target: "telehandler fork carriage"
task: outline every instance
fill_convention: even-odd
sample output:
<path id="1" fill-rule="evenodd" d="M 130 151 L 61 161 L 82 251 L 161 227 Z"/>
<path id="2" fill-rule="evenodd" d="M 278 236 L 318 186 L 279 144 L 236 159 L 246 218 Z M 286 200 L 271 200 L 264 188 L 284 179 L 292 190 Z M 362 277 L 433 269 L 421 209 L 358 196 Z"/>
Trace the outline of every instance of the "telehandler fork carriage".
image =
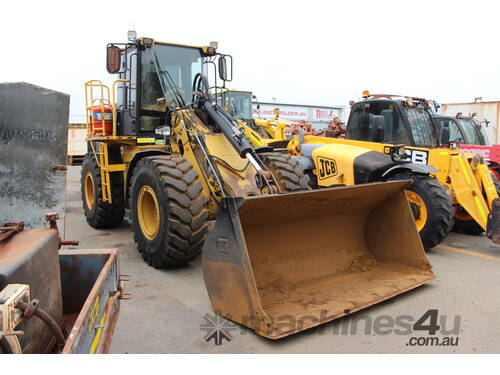
<path id="1" fill-rule="evenodd" d="M 210 91 L 211 87 L 203 73 L 206 64 L 218 65 L 219 78 L 227 82 L 230 57 L 216 52 L 216 46 L 194 47 L 157 42 L 148 37 L 108 46 L 108 72 L 119 74 L 119 79 L 111 91 L 97 80 L 86 83 L 89 152 L 82 167 L 82 190 L 84 211 L 89 225 L 98 228 L 120 225 L 125 209 L 129 207 L 136 245 L 148 264 L 157 268 L 168 268 L 187 263 L 203 253 L 202 265 L 206 287 L 215 311 L 268 337 L 279 338 L 356 311 L 416 287 L 434 278 L 412 220 L 411 211 L 402 191 L 409 182 L 396 182 L 309 192 L 309 177 L 297 159 L 270 147 L 258 148 L 253 146 L 245 134 L 245 129 L 219 106 Z M 317 323 L 307 322 L 282 331 L 273 323 L 287 313 L 298 319 L 307 314 L 318 316 Z M 209 219 L 215 219 L 215 224 L 206 240 Z M 96 98 L 93 93 L 95 89 L 102 95 Z"/>

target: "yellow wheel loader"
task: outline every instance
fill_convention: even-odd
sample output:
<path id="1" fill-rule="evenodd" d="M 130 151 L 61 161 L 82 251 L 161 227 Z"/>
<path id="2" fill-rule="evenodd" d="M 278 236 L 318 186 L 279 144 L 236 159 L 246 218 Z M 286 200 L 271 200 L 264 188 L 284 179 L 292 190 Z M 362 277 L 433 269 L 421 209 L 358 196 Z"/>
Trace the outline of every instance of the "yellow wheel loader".
<path id="1" fill-rule="evenodd" d="M 127 43 L 110 43 L 107 49 L 107 70 L 120 75 L 111 88 L 94 79 L 86 83 L 87 137 L 89 150 L 82 167 L 82 201 L 88 223 L 95 228 L 107 228 L 119 225 L 127 207 L 130 212 L 135 241 L 146 262 L 154 267 L 168 268 L 187 263 L 202 253 L 202 266 L 206 288 L 215 312 L 254 330 L 260 335 L 275 339 L 315 326 L 367 307 L 429 282 L 434 276 L 420 242 L 404 192 L 409 182 L 403 181 L 313 191 L 308 189 L 308 179 L 299 160 L 269 147 L 253 147 L 239 124 L 219 106 L 210 91 L 217 83 L 210 85 L 204 73 L 208 64 L 216 64 L 219 79 L 228 82 L 232 57 L 217 52 L 215 43 L 205 48 L 158 42 L 149 38 L 132 39 Z M 208 223 L 211 218 L 216 220 L 207 237 Z"/>
<path id="2" fill-rule="evenodd" d="M 266 146 L 273 142 L 276 147 L 276 142 L 286 140 L 285 132 L 287 125 L 291 125 L 291 121 L 284 121 L 279 119 L 279 108 L 275 108 L 273 112 L 274 117 L 270 119 L 253 118 L 252 113 L 252 92 L 223 88 L 218 88 L 216 96 L 217 100 L 222 109 L 236 119 L 245 130 L 245 134 L 255 147 Z"/>

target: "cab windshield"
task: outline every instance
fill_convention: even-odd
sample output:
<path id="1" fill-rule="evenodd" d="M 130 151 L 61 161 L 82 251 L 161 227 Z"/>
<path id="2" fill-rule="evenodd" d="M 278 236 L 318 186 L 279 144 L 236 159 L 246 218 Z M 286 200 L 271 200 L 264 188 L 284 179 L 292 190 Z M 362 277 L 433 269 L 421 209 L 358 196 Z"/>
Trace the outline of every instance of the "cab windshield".
<path id="1" fill-rule="evenodd" d="M 441 118 L 435 118 L 434 122 L 439 133 L 441 134 L 443 127 L 449 127 L 450 133 L 449 140 L 454 142 L 469 143 L 469 141 L 465 134 L 462 134 L 462 132 L 458 126 L 455 119 L 453 118 L 439 117 Z"/>
<path id="2" fill-rule="evenodd" d="M 458 121 L 463 130 L 466 137 L 467 141 L 466 143 L 474 145 L 487 145 L 487 141 L 484 136 L 484 132 L 481 132 L 480 125 L 478 124 L 471 118 L 470 119 L 460 118 Z"/>
<path id="3" fill-rule="evenodd" d="M 141 75 L 142 83 L 141 103 L 142 109 L 155 108 L 163 101 L 167 104 L 172 105 L 178 105 L 176 96 L 181 97 L 185 105 L 191 104 L 192 98 L 192 85 L 194 78 L 197 74 L 202 72 L 203 62 L 203 58 L 199 49 L 195 48 L 157 44 L 153 48 L 144 50 L 141 55 L 142 65 Z M 157 74 L 159 74 L 166 91 L 165 96 L 164 94 Z M 161 72 L 157 72 L 156 61 L 160 71 Z"/>
<path id="4" fill-rule="evenodd" d="M 217 100 L 223 109 L 225 111 L 231 116 L 237 119 L 246 120 L 252 120 L 252 92 L 230 91 L 224 91 L 217 94 Z"/>
<path id="5" fill-rule="evenodd" d="M 379 142 L 377 132 L 374 126 L 374 116 L 383 116 L 385 120 L 385 128 L 383 131 L 383 143 L 404 144 L 412 144 L 408 135 L 402 118 L 395 102 L 382 100 L 375 100 L 370 102 L 361 102 L 354 106 L 351 112 L 348 123 L 346 137 L 349 139 L 373 142 Z"/>
<path id="6" fill-rule="evenodd" d="M 437 135 L 430 115 L 424 107 L 420 103 L 415 106 L 405 106 L 403 107 L 409 123 L 414 142 L 414 146 L 429 148 L 436 147 L 438 143 L 437 140 Z"/>
<path id="7" fill-rule="evenodd" d="M 164 125 L 166 109 L 170 106 L 189 105 L 192 101 L 192 84 L 196 74 L 201 73 L 203 68 L 203 58 L 198 48 L 157 44 L 152 48 L 147 48 L 140 53 L 141 64 L 140 77 L 141 82 L 140 89 L 140 127 L 142 132 L 149 132 L 160 126 Z"/>
<path id="8" fill-rule="evenodd" d="M 403 144 L 422 147 L 435 147 L 437 144 L 437 138 L 433 123 L 429 113 L 418 105 L 410 107 L 405 105 L 398 105 L 398 102 L 390 100 L 374 100 L 359 103 L 353 107 L 348 123 L 347 134 L 348 139 L 396 144 Z M 382 116 L 384 119 L 383 140 L 379 139 L 380 135 L 374 124 L 374 116 Z M 404 116 L 408 119 L 411 133 L 409 133 L 405 125 Z"/>

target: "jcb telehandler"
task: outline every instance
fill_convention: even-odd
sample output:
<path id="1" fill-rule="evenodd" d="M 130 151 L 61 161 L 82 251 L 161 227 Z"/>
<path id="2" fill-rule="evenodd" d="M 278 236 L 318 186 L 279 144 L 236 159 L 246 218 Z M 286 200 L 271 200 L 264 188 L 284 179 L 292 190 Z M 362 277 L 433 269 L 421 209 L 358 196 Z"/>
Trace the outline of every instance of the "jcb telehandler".
<path id="1" fill-rule="evenodd" d="M 370 150 L 388 154 L 393 152 L 395 146 L 400 145 L 405 154 L 401 156 L 411 162 L 431 169 L 423 174 L 417 170 L 417 174 L 410 176 L 403 174 L 388 175 L 386 180 L 410 178 L 413 182 L 406 192 L 425 247 L 429 248 L 442 241 L 454 222 L 453 230 L 464 233 L 480 233 L 486 230 L 488 236 L 494 243 L 500 243 L 500 203 L 495 185 L 487 166 L 482 159 L 467 153 L 461 153 L 449 139 L 449 129 L 445 128 L 438 134 L 430 114 L 430 103 L 424 99 L 389 95 L 366 95 L 364 100 L 353 105 L 348 122 L 346 140 L 306 136 L 303 143 L 310 144 L 309 148 L 325 145 L 357 146 L 365 151 Z M 316 180 L 321 187 L 344 181 L 346 176 L 341 171 L 325 181 Z M 295 140 L 288 146 L 292 154 L 301 154 L 301 141 Z M 322 157 L 338 158 L 338 153 L 333 148 L 329 155 L 327 151 Z M 449 193 L 445 195 L 436 182 L 446 187 Z M 447 195 L 451 197 L 454 210 L 449 206 Z M 438 148 L 446 144 L 448 148 Z M 434 176 L 436 180 L 428 179 Z"/>
<path id="2" fill-rule="evenodd" d="M 409 182 L 384 183 L 307 192 L 308 179 L 298 161 L 286 154 L 275 152 L 271 147 L 254 148 L 245 136 L 244 131 L 216 102 L 205 74 L 207 65 L 215 64 L 222 81 L 228 80 L 229 56 L 216 52 L 216 46 L 196 47 L 158 42 L 148 38 L 137 39 L 132 36 L 127 43 L 107 45 L 107 70 L 120 76 L 111 89 L 96 80 L 86 82 L 89 151 L 82 166 L 82 193 L 84 210 L 88 223 L 95 228 L 107 228 L 119 225 L 123 218 L 125 209 L 129 207 L 135 241 L 144 259 L 152 266 L 166 268 L 187 263 L 202 253 L 202 265 L 205 283 L 214 311 L 223 316 L 244 325 L 269 338 L 279 338 L 326 322 L 377 303 L 428 282 L 434 277 L 422 247 L 403 191 Z M 216 220 L 207 238 L 208 219 Z"/>
<path id="3" fill-rule="evenodd" d="M 363 101 L 354 104 L 351 110 L 346 138 L 370 142 L 370 148 L 388 152 L 391 144 L 405 144 L 407 155 L 413 162 L 434 167 L 437 171 L 434 175 L 449 191 L 455 208 L 453 230 L 462 233 L 477 234 L 486 231 L 486 235 L 496 243 L 500 243 L 500 202 L 496 188 L 487 164 L 482 158 L 460 151 L 457 144 L 450 139 L 450 130 L 447 126 L 438 130 L 432 118 L 432 102 L 421 98 L 391 95 L 371 95 L 365 91 Z M 376 124 L 373 119 L 380 116 L 380 121 Z"/>

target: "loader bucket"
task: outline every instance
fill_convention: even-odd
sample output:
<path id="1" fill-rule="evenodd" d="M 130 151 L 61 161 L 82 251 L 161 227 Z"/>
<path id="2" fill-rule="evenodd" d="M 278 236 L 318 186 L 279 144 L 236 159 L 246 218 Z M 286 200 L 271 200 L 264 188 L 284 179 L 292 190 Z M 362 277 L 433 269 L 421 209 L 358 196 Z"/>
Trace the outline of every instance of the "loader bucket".
<path id="1" fill-rule="evenodd" d="M 204 245 L 202 263 L 204 278 L 213 309 L 219 315 L 253 329 L 257 334 L 274 339 L 280 338 L 341 317 L 390 298 L 435 279 L 424 252 L 412 213 L 403 190 L 409 185 L 408 181 L 388 182 L 248 198 L 230 197 L 222 200 L 215 224 Z"/>

